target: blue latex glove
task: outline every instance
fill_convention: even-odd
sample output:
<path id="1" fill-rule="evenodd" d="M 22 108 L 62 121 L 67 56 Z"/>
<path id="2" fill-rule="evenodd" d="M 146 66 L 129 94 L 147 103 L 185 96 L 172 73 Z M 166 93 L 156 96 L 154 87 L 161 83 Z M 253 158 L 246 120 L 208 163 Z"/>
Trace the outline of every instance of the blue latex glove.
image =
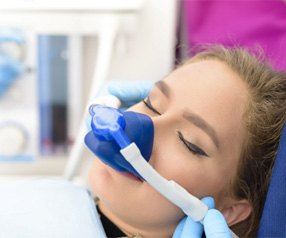
<path id="1" fill-rule="evenodd" d="M 154 83 L 154 82 L 145 80 L 147 81 L 120 81 L 122 82 L 115 81 L 110 83 L 107 87 L 109 93 L 115 96 L 120 99 L 120 100 L 124 105 L 122 106 L 129 107 L 137 103 L 147 97 Z"/>
<path id="2" fill-rule="evenodd" d="M 214 209 L 214 200 L 210 197 L 206 197 L 201 200 L 209 207 L 209 209 L 204 219 L 203 226 L 200 222 L 195 222 L 189 217 L 183 218 L 177 227 L 173 235 L 173 238 L 201 238 L 204 231 L 207 238 L 231 238 L 231 235 L 229 231 L 229 228 L 225 219 L 221 213 L 218 210 Z"/>
<path id="3" fill-rule="evenodd" d="M 107 86 L 105 86 L 99 94 L 99 97 L 108 94 L 110 94 L 118 98 L 122 103 L 123 104 L 121 108 L 123 110 L 137 103 L 146 98 L 155 82 L 145 80 L 147 81 L 112 81 L 108 82 Z M 91 121 L 91 117 L 89 115 L 85 120 L 86 126 L 89 131 L 91 130 L 91 126 L 90 125 Z"/>

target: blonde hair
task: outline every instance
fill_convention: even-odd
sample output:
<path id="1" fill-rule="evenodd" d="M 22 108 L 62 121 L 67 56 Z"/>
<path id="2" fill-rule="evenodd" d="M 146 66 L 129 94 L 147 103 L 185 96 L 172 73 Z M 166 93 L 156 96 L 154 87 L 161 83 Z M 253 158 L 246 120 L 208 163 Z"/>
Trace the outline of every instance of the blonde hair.
<path id="1" fill-rule="evenodd" d="M 273 166 L 277 151 L 278 145 L 282 130 L 286 117 L 286 74 L 275 70 L 261 58 L 261 54 L 256 55 L 248 50 L 241 48 L 227 48 L 216 45 L 208 48 L 192 57 L 186 64 L 199 61 L 212 59 L 221 61 L 227 65 L 245 81 L 248 86 L 250 96 L 250 100 L 244 115 L 244 125 L 247 131 L 247 135 L 244 142 L 240 157 L 240 161 L 237 172 L 237 176 L 231 184 L 231 192 L 234 197 L 240 199 L 247 199 L 250 203 L 253 210 L 249 218 L 240 224 L 234 226 L 233 229 L 241 236 L 245 237 L 256 236 L 268 188 Z"/>

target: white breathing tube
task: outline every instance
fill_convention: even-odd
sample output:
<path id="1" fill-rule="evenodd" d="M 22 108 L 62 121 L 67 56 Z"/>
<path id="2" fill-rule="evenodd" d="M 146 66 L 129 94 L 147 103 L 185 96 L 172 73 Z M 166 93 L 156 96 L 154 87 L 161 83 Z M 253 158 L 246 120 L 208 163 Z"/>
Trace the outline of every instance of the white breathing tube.
<path id="1" fill-rule="evenodd" d="M 192 195 L 181 186 L 172 180 L 168 180 L 163 177 L 144 159 L 135 143 L 131 143 L 131 144 L 120 151 L 124 157 L 133 167 L 146 181 L 149 184 L 162 195 L 174 204 L 180 208 L 181 208 L 184 213 L 189 216 L 195 221 L 199 222 L 203 224 L 203 219 L 208 211 L 208 207 L 201 200 L 196 197 Z M 229 229 L 230 233 L 233 238 L 238 238 L 238 236 Z"/>
<path id="2" fill-rule="evenodd" d="M 146 181 L 149 184 L 154 188 L 161 194 L 173 203 L 182 209 L 186 215 L 190 216 L 194 221 L 201 221 L 204 217 L 208 209 L 207 205 L 206 205 L 197 198 L 189 193 L 182 187 L 172 180 L 168 180 L 163 177 L 144 159 L 135 143 L 133 143 L 128 146 L 120 151 L 123 156 Z"/>

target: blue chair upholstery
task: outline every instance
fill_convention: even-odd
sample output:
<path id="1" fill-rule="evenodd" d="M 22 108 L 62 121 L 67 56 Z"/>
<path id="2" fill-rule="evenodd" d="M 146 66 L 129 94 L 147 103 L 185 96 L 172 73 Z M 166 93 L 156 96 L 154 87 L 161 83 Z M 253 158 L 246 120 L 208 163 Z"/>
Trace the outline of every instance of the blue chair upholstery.
<path id="1" fill-rule="evenodd" d="M 285 203 L 286 197 L 286 125 L 285 123 L 280 142 L 276 159 L 274 166 L 269 188 L 260 224 L 259 229 L 258 237 L 286 237 L 286 207 Z"/>

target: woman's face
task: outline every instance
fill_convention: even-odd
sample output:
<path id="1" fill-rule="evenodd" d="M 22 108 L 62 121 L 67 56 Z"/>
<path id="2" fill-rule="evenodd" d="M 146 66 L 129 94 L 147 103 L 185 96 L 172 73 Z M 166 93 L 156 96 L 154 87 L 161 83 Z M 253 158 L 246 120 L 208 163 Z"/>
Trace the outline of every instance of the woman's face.
<path id="1" fill-rule="evenodd" d="M 216 204 L 219 209 L 223 209 L 227 202 L 226 197 L 226 191 L 235 175 L 245 132 L 242 121 L 243 114 L 247 103 L 247 89 L 245 83 L 223 63 L 215 60 L 207 60 L 189 64 L 176 70 L 154 86 L 146 102 L 141 102 L 128 109 L 130 110 L 150 115 L 154 123 L 154 143 L 150 163 L 163 177 L 177 182 L 194 195 L 200 198 L 210 195 L 216 199 Z M 148 184 L 120 173 L 108 167 L 99 160 L 95 159 L 90 174 L 91 187 L 101 200 L 100 206 L 103 212 L 123 230 L 128 233 L 137 232 L 152 236 L 158 231 L 160 235 L 155 237 L 163 237 L 162 233 L 169 236 L 184 214 L 178 208 L 164 198 Z"/>

